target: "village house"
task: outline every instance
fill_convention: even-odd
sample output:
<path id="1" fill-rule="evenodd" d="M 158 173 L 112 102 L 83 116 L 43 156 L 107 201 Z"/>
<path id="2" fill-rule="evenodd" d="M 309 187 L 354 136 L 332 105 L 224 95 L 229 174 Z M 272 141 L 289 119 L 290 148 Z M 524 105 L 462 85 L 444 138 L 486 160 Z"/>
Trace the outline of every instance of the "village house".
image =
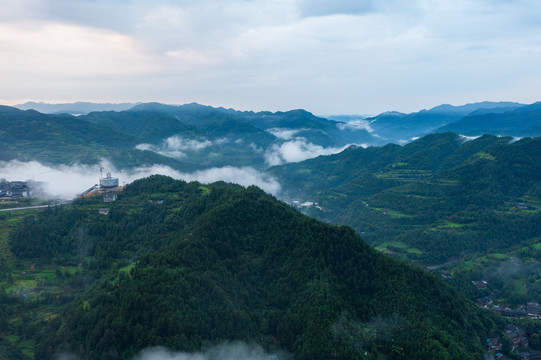
<path id="1" fill-rule="evenodd" d="M 516 206 L 518 208 L 524 210 L 528 209 L 528 207 L 525 203 L 519 202 L 521 203 L 517 203 Z"/>
<path id="2" fill-rule="evenodd" d="M 105 193 L 103 197 L 103 202 L 113 202 L 117 200 L 117 194 L 115 193 Z"/>
<path id="3" fill-rule="evenodd" d="M 488 285 L 486 281 L 482 280 L 480 281 L 472 281 L 472 282 L 477 288 L 478 289 L 486 289 Z"/>
<path id="4" fill-rule="evenodd" d="M 527 351 L 519 353 L 519 356 L 520 360 L 541 360 L 541 351 L 537 350 L 530 350 L 532 351 Z"/>
<path id="5" fill-rule="evenodd" d="M 21 198 L 31 196 L 32 194 L 26 182 L 20 181 L 7 181 L 4 179 L 0 179 L 0 197 L 4 198 L 9 199 Z"/>
<path id="6" fill-rule="evenodd" d="M 528 342 L 528 338 L 526 332 L 521 328 L 513 324 L 511 324 L 507 326 L 505 330 L 505 334 L 508 336 L 512 343 L 513 347 L 517 347 L 526 348 L 529 346 Z"/>
<path id="7" fill-rule="evenodd" d="M 495 333 L 489 333 L 486 342 L 487 352 L 491 353 L 492 352 L 496 352 L 502 349 L 502 343 L 499 334 Z"/>
<path id="8" fill-rule="evenodd" d="M 513 318 L 520 318 L 528 315 L 529 314 L 525 310 L 521 308 L 513 309 L 506 307 L 506 308 L 500 310 L 501 315 L 506 317 Z"/>
<path id="9" fill-rule="evenodd" d="M 536 319 L 541 319 L 541 305 L 537 303 L 535 303 L 529 302 L 531 303 L 527 303 L 527 307 L 526 310 L 528 314 L 529 317 Z"/>
<path id="10" fill-rule="evenodd" d="M 493 302 L 492 301 L 487 295 L 487 297 L 479 298 L 476 300 L 476 304 L 481 307 L 486 307 Z"/>

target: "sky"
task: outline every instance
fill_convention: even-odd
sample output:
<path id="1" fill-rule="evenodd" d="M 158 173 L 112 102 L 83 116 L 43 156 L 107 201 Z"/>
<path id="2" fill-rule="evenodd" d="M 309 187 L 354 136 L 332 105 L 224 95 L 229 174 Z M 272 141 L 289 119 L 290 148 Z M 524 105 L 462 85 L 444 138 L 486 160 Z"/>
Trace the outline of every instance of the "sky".
<path id="1" fill-rule="evenodd" d="M 156 101 L 170 104 L 199 103 L 243 110 L 287 110 L 301 108 L 320 115 L 341 114 L 375 114 L 392 110 L 412 112 L 446 103 L 457 105 L 479 101 L 514 101 L 530 103 L 540 100 L 541 76 L 541 1 L 535 0 L 271 0 L 0 0 L 0 104 L 12 105 L 32 100 L 57 103 L 80 101 L 107 102 L 141 102 Z"/>

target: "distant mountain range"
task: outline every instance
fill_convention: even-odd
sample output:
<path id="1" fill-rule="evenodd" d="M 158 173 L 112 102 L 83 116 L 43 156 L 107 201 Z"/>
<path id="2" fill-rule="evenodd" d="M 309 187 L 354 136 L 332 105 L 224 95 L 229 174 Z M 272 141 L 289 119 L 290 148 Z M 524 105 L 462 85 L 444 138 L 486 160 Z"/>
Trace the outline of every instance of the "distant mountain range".
<path id="1" fill-rule="evenodd" d="M 207 122 L 209 127 L 216 124 L 208 123 L 208 118 L 215 119 L 220 114 L 228 119 L 250 124 L 264 130 L 276 128 L 298 130 L 296 135 L 308 138 L 323 146 L 339 146 L 354 142 L 359 144 L 380 145 L 390 142 L 403 144 L 430 133 L 451 131 L 468 135 L 481 135 L 486 133 L 505 136 L 534 136 L 541 135 L 540 126 L 539 104 L 528 105 L 514 102 L 490 102 L 487 101 L 456 106 L 445 104 L 430 109 L 407 114 L 393 111 L 385 112 L 376 116 L 356 115 L 335 115 L 324 117 L 317 117 L 305 110 L 296 110 L 285 112 L 255 112 L 205 106 L 194 103 L 182 105 L 168 105 L 157 103 L 120 103 L 122 104 L 79 102 L 75 103 L 53 104 L 30 102 L 14 106 L 22 110 L 32 109 L 43 113 L 84 115 L 92 112 L 115 111 L 139 111 L 164 113 L 176 117 L 187 125 L 194 125 L 197 121 L 200 126 Z"/>
<path id="2" fill-rule="evenodd" d="M 52 104 L 41 102 L 27 102 L 22 104 L 14 105 L 14 107 L 23 110 L 30 110 L 30 109 L 38 111 L 42 113 L 51 114 L 59 114 L 63 113 L 73 115 L 80 115 L 87 114 L 94 111 L 121 111 L 129 109 L 137 105 L 139 103 L 103 103 L 81 102 L 70 103 Z"/>
<path id="3" fill-rule="evenodd" d="M 399 143 L 407 143 L 414 139 L 436 131 L 445 126 L 459 121 L 473 113 L 481 111 L 490 116 L 489 114 L 513 111 L 526 105 L 510 102 L 479 102 L 460 106 L 442 105 L 430 109 L 408 114 L 393 112 L 384 113 L 374 117 L 365 119 L 369 121 L 374 133 L 390 142 Z"/>
<path id="4" fill-rule="evenodd" d="M 512 108 L 496 108 L 497 112 L 476 111 L 450 124 L 441 127 L 435 132 L 445 132 L 450 131 L 471 136 L 476 136 L 484 134 L 489 134 L 520 137 L 537 136 L 541 135 L 541 102 L 530 105 Z"/>
<path id="5" fill-rule="evenodd" d="M 374 139 L 365 129 L 345 128 L 343 123 L 317 117 L 303 110 L 296 110 L 285 112 L 244 112 L 195 104 L 177 106 L 149 103 L 135 106 L 123 111 L 94 111 L 86 115 L 74 116 L 67 114 L 43 114 L 33 110 L 22 111 L 13 107 L 1 107 L 0 112 L 0 125 L 4 128 L 0 133 L 5 148 L 0 148 L 2 158 L 34 159 L 47 163 L 95 163 L 104 158 L 116 157 L 117 167 L 146 163 L 151 159 L 158 164 L 167 164 L 181 170 L 221 166 L 252 166 L 260 169 L 289 161 L 298 161 L 324 153 L 336 152 L 351 143 L 370 143 Z M 126 152 L 131 152 L 130 161 L 118 157 Z"/>
<path id="6" fill-rule="evenodd" d="M 510 102 L 482 102 L 458 106 L 444 105 L 410 114 L 387 112 L 367 119 L 357 116 L 334 116 L 330 119 L 318 117 L 302 109 L 280 112 L 256 112 L 212 107 L 194 103 L 182 105 L 168 105 L 157 103 L 127 104 L 100 104 L 86 103 L 60 104 L 26 103 L 18 107 L 39 109 L 55 114 L 45 114 L 32 110 L 23 111 L 13 107 L 1 107 L 0 112 L 1 138 L 0 159 L 35 159 L 47 163 L 95 163 L 105 158 L 111 160 L 120 168 L 150 163 L 163 164 L 181 170 L 228 166 L 250 166 L 262 170 L 269 166 L 301 161 L 308 158 L 340 152 L 351 144 L 366 146 L 393 143 L 404 144 L 429 134 L 449 131 L 470 136 L 491 135 L 520 137 L 541 135 L 541 103 L 526 105 Z"/>

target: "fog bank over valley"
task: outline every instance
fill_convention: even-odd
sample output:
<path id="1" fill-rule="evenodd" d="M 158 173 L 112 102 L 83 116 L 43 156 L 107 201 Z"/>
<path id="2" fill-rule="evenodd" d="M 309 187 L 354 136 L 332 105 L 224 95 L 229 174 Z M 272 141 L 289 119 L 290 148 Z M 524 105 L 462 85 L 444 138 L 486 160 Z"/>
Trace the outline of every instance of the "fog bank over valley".
<path id="1" fill-rule="evenodd" d="M 266 352 L 259 345 L 250 345 L 240 342 L 234 343 L 226 343 L 208 348 L 202 352 L 193 353 L 175 352 L 166 349 L 162 347 L 156 347 L 143 350 L 140 354 L 136 356 L 133 360 L 259 360 L 284 359 L 289 357 L 284 354 L 280 354 L 280 356 L 272 355 Z"/>
<path id="2" fill-rule="evenodd" d="M 200 170 L 192 173 L 183 173 L 163 165 L 154 165 L 147 167 L 137 167 L 128 171 L 116 169 L 110 162 L 103 160 L 100 164 L 92 165 L 70 165 L 48 166 L 36 161 L 24 162 L 15 160 L 8 162 L 0 162 L 2 173 L 0 177 L 10 181 L 22 181 L 31 180 L 44 183 L 43 190 L 52 197 L 70 199 L 98 183 L 100 176 L 100 166 L 111 172 L 114 177 L 118 177 L 121 184 L 128 184 L 135 180 L 157 174 L 170 176 L 176 179 L 181 179 L 187 181 L 198 181 L 204 183 L 209 183 L 220 181 L 235 183 L 246 187 L 251 185 L 255 185 L 276 196 L 281 190 L 279 182 L 273 177 L 258 171 L 250 167 L 234 167 L 230 166 Z"/>

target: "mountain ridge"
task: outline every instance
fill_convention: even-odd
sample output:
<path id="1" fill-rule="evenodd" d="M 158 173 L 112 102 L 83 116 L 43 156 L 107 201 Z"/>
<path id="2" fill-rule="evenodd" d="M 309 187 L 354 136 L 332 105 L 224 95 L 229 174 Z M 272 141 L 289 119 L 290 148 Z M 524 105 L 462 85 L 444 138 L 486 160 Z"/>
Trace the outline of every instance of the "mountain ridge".
<path id="1" fill-rule="evenodd" d="M 215 342 L 238 339 L 271 348 L 282 347 L 298 359 L 383 358 L 477 358 L 482 354 L 484 334 L 499 322 L 489 313 L 477 308 L 448 286 L 423 271 L 377 252 L 367 245 L 351 228 L 329 225 L 303 215 L 255 187 L 243 188 L 222 183 L 204 185 L 184 182 L 161 176 L 154 176 L 128 184 L 106 218 L 96 213 L 92 200 L 78 202 L 73 207 L 42 214 L 36 222 L 25 222 L 14 234 L 12 241 L 14 252 L 24 258 L 48 262 L 39 248 L 46 244 L 61 264 L 85 261 L 77 247 L 77 232 L 83 225 L 89 244 L 86 255 L 91 261 L 82 269 L 106 269 L 122 258 L 136 260 L 129 273 L 113 268 L 70 305 L 61 315 L 48 321 L 37 338 L 36 358 L 49 359 L 56 351 L 73 352 L 85 359 L 126 359 L 148 345 L 163 345 L 178 351 L 198 351 L 205 341 Z M 41 225 L 59 228 L 58 239 L 46 235 Z M 150 203 L 149 199 L 161 199 L 161 203 Z M 27 236 L 34 233 L 34 241 Z"/>

